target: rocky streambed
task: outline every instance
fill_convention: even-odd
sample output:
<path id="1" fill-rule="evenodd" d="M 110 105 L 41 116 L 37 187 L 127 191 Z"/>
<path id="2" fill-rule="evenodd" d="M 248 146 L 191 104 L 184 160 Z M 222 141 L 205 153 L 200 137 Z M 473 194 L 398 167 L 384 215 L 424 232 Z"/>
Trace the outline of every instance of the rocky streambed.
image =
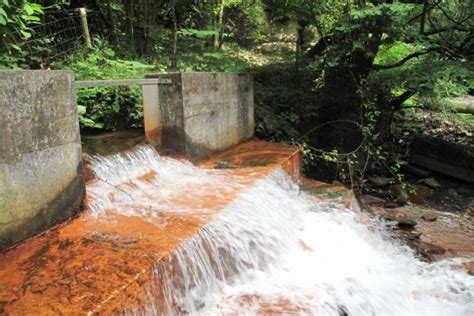
<path id="1" fill-rule="evenodd" d="M 361 199 L 364 210 L 376 216 L 380 216 L 384 219 L 386 224 L 394 230 L 401 241 L 411 247 L 423 260 L 432 261 L 449 258 L 459 257 L 473 259 L 464 266 L 470 275 L 474 275 L 474 184 L 459 183 L 458 181 L 439 176 L 426 179 L 430 181 L 418 182 L 411 192 L 407 194 L 409 200 L 405 203 L 391 201 L 370 195 L 364 195 Z M 424 183 L 427 182 L 431 187 Z"/>

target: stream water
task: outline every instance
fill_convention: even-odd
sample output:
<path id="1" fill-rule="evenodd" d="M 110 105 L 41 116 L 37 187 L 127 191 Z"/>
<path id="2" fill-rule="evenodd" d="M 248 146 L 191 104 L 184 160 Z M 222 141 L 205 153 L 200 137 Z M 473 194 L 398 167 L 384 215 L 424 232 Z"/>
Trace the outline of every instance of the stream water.
<path id="1" fill-rule="evenodd" d="M 139 216 L 159 225 L 164 225 L 157 215 L 172 211 L 197 216 L 212 214 L 213 218 L 193 237 L 185 241 L 165 264 L 157 264 L 154 270 L 156 285 L 148 288 L 148 306 L 128 311 L 130 315 L 347 315 L 474 315 L 474 278 L 463 271 L 454 268 L 465 261 L 461 258 L 429 263 L 418 260 L 409 248 L 401 244 L 379 220 L 327 203 L 319 202 L 302 192 L 281 169 L 245 188 L 243 177 L 226 170 L 204 170 L 176 160 L 161 157 L 151 148 L 141 147 L 130 154 L 95 158 L 92 165 L 98 177 L 104 184 L 92 187 L 92 210 L 97 217 L 104 216 L 104 211 L 111 208 L 127 216 Z M 221 199 L 227 193 L 231 189 L 240 188 L 240 192 L 222 211 L 213 214 L 199 200 L 200 192 L 216 191 L 215 199 Z M 131 183 L 111 200 L 107 190 L 124 182 Z M 185 194 L 194 194 L 195 205 L 185 206 L 179 203 Z M 136 179 L 146 174 L 150 175 L 145 182 Z"/>

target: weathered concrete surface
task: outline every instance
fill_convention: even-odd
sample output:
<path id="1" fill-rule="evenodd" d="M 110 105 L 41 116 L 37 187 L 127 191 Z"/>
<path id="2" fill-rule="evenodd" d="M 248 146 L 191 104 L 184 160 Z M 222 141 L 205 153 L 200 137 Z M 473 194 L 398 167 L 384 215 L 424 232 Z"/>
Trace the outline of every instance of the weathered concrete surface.
<path id="1" fill-rule="evenodd" d="M 189 158 L 194 161 L 208 157 L 212 154 L 229 148 L 253 136 L 254 129 L 253 79 L 251 74 L 245 73 L 172 73 L 168 74 L 151 74 L 146 77 L 155 78 L 171 79 L 172 85 L 160 85 L 159 94 L 159 99 L 161 111 L 161 122 L 162 148 L 186 153 Z"/>
<path id="2" fill-rule="evenodd" d="M 0 167 L 0 250 L 73 217 L 78 212 L 84 193 L 84 183 L 82 177 L 81 148 L 73 79 L 73 73 L 61 71 L 0 71 Z"/>
<path id="3" fill-rule="evenodd" d="M 235 199 L 239 193 L 282 166 L 291 175 L 299 174 L 299 165 L 295 163 L 300 155 L 298 148 L 252 140 L 210 160 L 200 163 L 200 167 L 209 169 L 214 167 L 223 159 L 232 163 L 231 169 L 222 171 L 230 175 L 238 175 L 235 179 L 238 183 L 230 183 L 229 187 L 212 185 L 198 188 L 193 184 L 183 186 L 177 200 L 170 201 L 169 196 L 153 198 L 168 205 L 178 205 L 195 208 L 197 212 L 183 212 L 177 209 L 162 213 L 158 218 L 158 224 L 142 216 L 124 216 L 111 209 L 99 219 L 87 210 L 78 217 L 67 223 L 29 240 L 25 243 L 0 255 L 0 314 L 13 315 L 81 315 L 86 314 L 113 315 L 136 310 L 150 303 L 150 289 L 153 289 L 153 303 L 160 307 L 160 285 L 152 274 L 153 269 L 166 263 L 173 251 L 192 236 Z M 152 171 L 136 179 L 137 186 L 145 185 L 157 175 Z M 111 188 L 110 196 L 115 196 L 132 184 L 128 181 Z M 92 180 L 86 184 L 92 193 L 93 186 L 100 186 L 102 182 Z M 256 157 L 266 157 L 263 161 L 257 164 Z M 253 155 L 246 155 L 250 150 Z"/>
<path id="4" fill-rule="evenodd" d="M 431 170 L 456 178 L 469 182 L 474 182 L 474 148 L 471 146 L 462 145 L 451 143 L 439 138 L 428 136 L 416 136 L 413 141 L 410 147 L 410 162 L 421 167 Z"/>

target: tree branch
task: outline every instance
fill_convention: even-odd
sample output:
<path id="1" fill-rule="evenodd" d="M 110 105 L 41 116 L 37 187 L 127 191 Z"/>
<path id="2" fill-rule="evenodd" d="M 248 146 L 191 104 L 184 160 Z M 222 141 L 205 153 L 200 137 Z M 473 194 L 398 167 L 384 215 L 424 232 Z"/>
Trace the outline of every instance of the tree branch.
<path id="1" fill-rule="evenodd" d="M 409 89 L 405 91 L 405 92 L 391 100 L 390 104 L 392 108 L 396 111 L 400 109 L 402 104 L 410 98 L 417 93 L 417 91 L 413 89 Z"/>
<path id="2" fill-rule="evenodd" d="M 437 50 L 437 48 L 431 48 L 424 51 L 416 52 L 409 55 L 408 55 L 399 61 L 393 64 L 384 65 L 374 64 L 372 66 L 373 70 L 381 70 L 394 68 L 399 67 L 403 65 L 410 60 L 421 56 L 424 55 L 428 54 Z"/>
<path id="3" fill-rule="evenodd" d="M 427 15 L 429 4 L 429 0 L 424 0 L 423 9 L 420 21 L 419 33 L 422 34 L 424 33 L 425 27 L 426 13 Z"/>

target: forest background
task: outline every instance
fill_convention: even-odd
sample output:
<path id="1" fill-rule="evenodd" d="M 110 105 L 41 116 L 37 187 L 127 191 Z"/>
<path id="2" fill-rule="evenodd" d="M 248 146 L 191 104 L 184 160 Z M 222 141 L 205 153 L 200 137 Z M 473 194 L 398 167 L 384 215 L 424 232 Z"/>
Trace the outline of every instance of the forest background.
<path id="1" fill-rule="evenodd" d="M 363 188 L 367 174 L 385 174 L 403 183 L 400 166 L 405 162 L 411 135 L 445 127 L 440 132 L 444 137 L 471 144 L 474 108 L 452 101 L 456 98 L 471 99 L 474 92 L 474 0 L 144 0 L 118 0 L 50 1 L 0 0 L 0 68 L 15 69 L 65 69 L 73 71 L 77 80 L 140 78 L 150 72 L 191 71 L 248 71 L 255 74 L 256 135 L 260 138 L 299 145 L 305 155 L 305 167 L 308 175 L 330 181 L 350 182 L 354 188 Z M 143 127 L 143 112 L 140 88 L 112 88 L 99 87 L 78 90 L 79 118 L 84 134 Z M 91 42 L 86 41 L 79 8 L 85 8 Z"/>

